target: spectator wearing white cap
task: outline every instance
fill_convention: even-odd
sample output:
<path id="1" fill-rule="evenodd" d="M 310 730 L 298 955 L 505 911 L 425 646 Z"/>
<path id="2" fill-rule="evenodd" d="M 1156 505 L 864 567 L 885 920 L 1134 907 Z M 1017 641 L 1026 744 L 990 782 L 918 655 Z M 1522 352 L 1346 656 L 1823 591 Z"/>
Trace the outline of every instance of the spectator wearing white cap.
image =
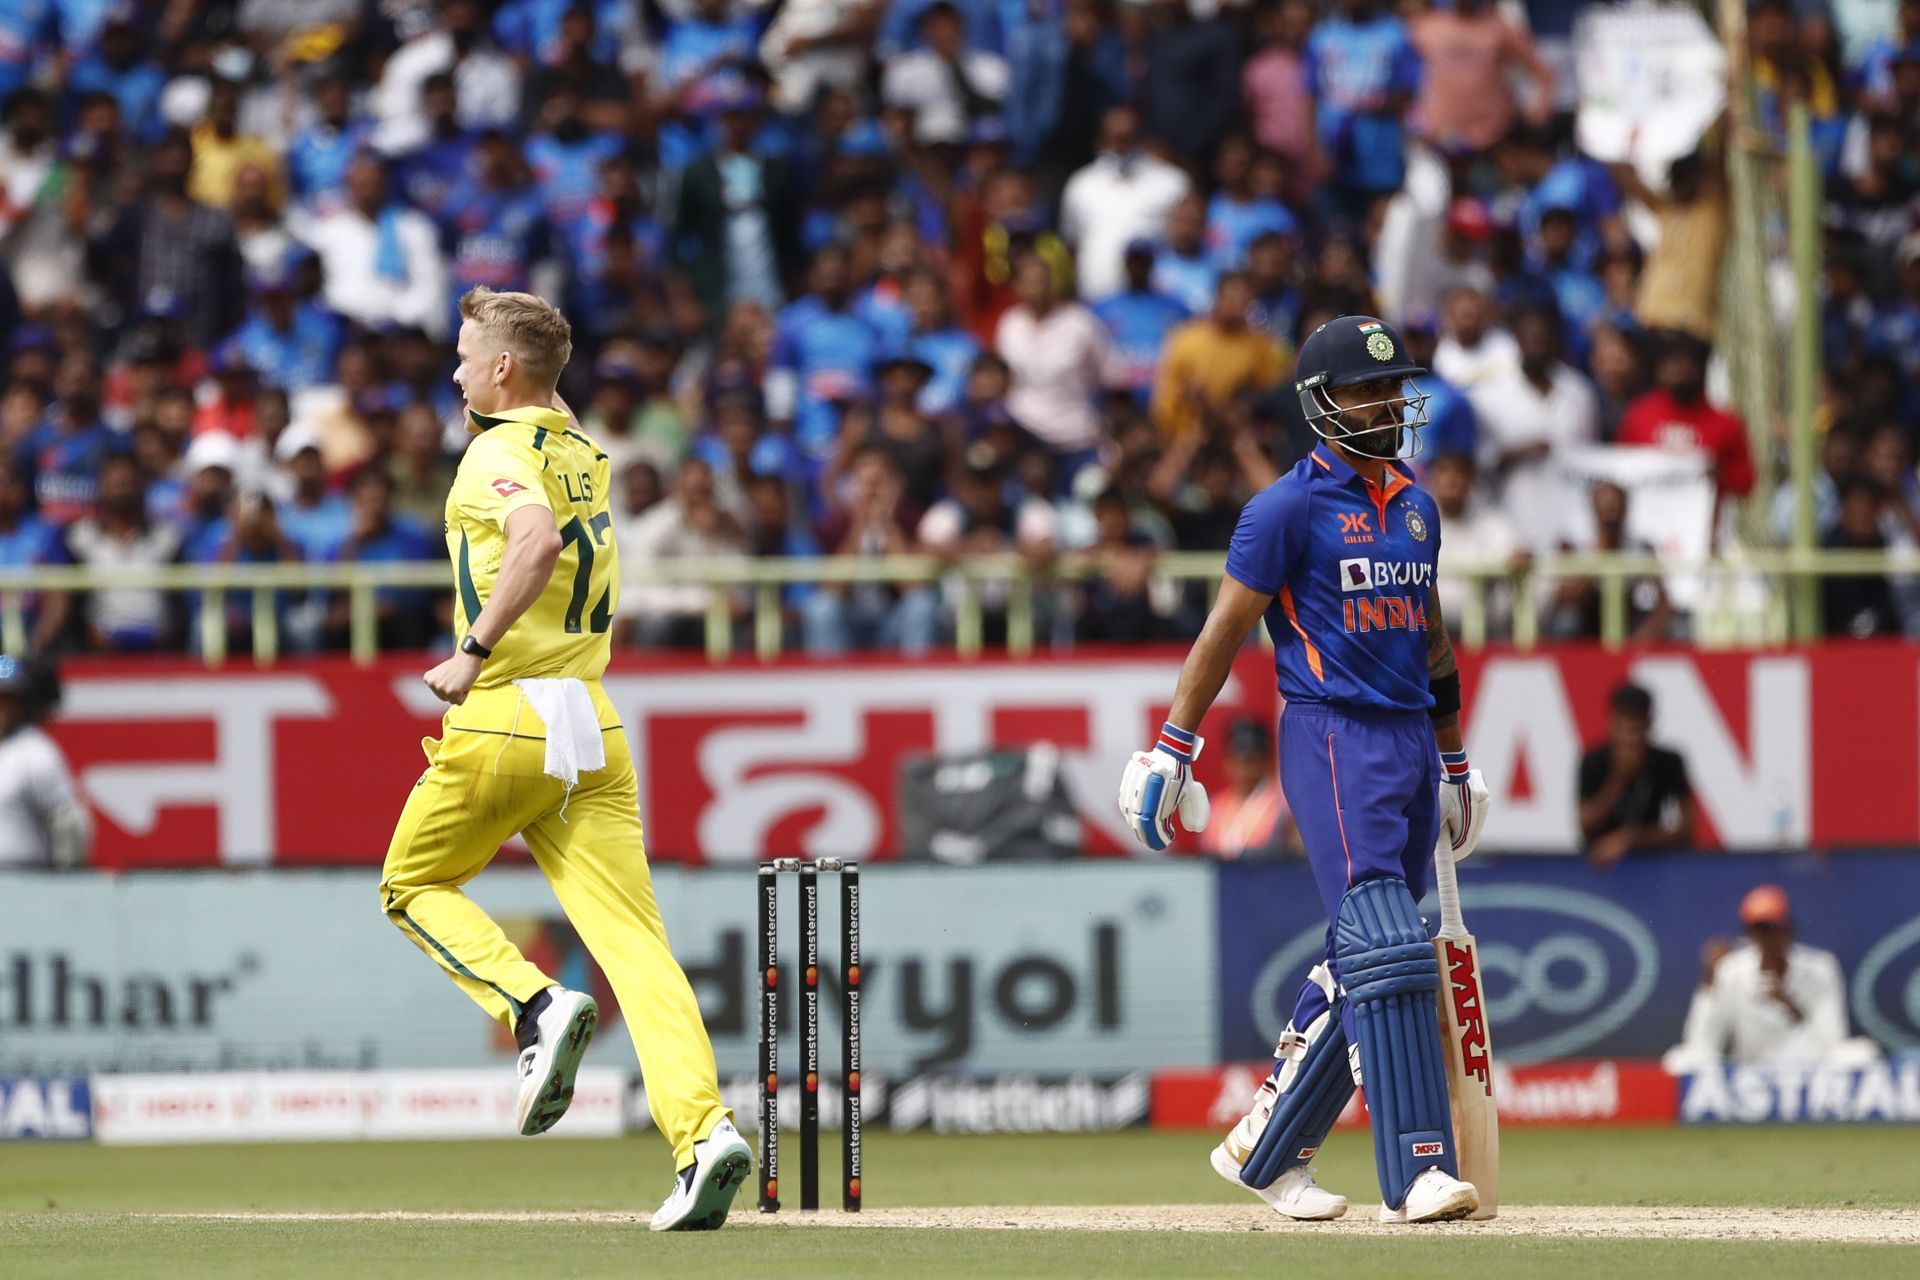
<path id="1" fill-rule="evenodd" d="M 1841 966 L 1833 953 L 1797 942 L 1789 897 L 1778 885 L 1762 884 L 1745 895 L 1738 910 L 1747 941 L 1737 946 L 1710 940 L 1703 954 L 1704 976 L 1692 999 L 1681 1044 L 1665 1054 L 1664 1065 L 1676 1074 L 1703 1069 L 1724 1061 L 1858 1066 L 1876 1059 L 1881 1051 L 1871 1039 L 1849 1036 L 1845 982 Z"/>
<path id="2" fill-rule="evenodd" d="M 350 504 L 344 494 L 330 489 L 318 431 L 308 424 L 297 422 L 283 431 L 274 448 L 279 471 L 273 491 L 278 501 L 278 522 L 307 561 L 320 562 L 331 560 L 348 533 L 351 516 Z"/>
<path id="3" fill-rule="evenodd" d="M 48 710 L 45 685 L 23 660 L 0 655 L 0 867 L 76 867 L 86 860 L 92 841 L 92 816 L 78 796 L 67 761 L 56 744 L 38 725 Z"/>

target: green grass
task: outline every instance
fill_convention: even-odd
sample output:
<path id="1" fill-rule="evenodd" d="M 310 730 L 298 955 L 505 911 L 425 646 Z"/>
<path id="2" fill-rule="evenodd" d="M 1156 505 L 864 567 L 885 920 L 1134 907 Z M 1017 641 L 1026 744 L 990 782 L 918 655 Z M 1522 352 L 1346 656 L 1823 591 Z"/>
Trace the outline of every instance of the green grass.
<path id="1" fill-rule="evenodd" d="M 0 1146 L 0 1212 L 82 1212 L 262 1210 L 596 1210 L 650 1213 L 667 1192 L 671 1165 L 664 1143 L 650 1136 L 618 1140 L 144 1147 L 18 1144 Z M 1502 1199 L 1527 1204 L 1920 1206 L 1920 1172 L 1914 1128 L 1892 1127 L 1507 1131 L 1502 1146 Z M 871 1207 L 1012 1204 L 1236 1203 L 1245 1198 L 1208 1168 L 1212 1135 L 1134 1131 L 1114 1134 L 960 1137 L 874 1132 L 867 1138 L 865 1201 Z M 1359 1200 L 1377 1196 L 1370 1145 L 1362 1134 L 1338 1134 L 1315 1162 L 1322 1183 Z M 838 1148 L 823 1134 L 823 1182 L 829 1204 L 837 1198 Z M 782 1155 L 798 1159 L 790 1135 Z"/>
<path id="2" fill-rule="evenodd" d="M 457 1276 L 469 1280 L 510 1276 L 693 1275 L 718 1265 L 739 1276 L 1272 1276 L 1280 1267 L 1422 1277 L 1674 1277 L 1847 1275 L 1850 1280 L 1913 1274 L 1911 1249 L 1876 1245 L 1472 1237 L 1459 1233 L 1410 1238 L 1251 1233 L 744 1230 L 707 1237 L 652 1237 L 643 1222 L 667 1191 L 669 1158 L 657 1137 L 620 1140 L 141 1148 L 22 1144 L 0 1145 L 0 1274 L 13 1277 Z M 1512 1204 L 1740 1205 L 1791 1208 L 1920 1206 L 1920 1163 L 1911 1159 L 1915 1130 L 1892 1128 L 1511 1131 L 1503 1137 L 1503 1201 Z M 868 1137 L 866 1201 L 871 1206 L 1252 1203 L 1206 1167 L 1210 1135 L 1136 1132 L 1088 1136 L 946 1137 L 873 1133 Z M 199 1221 L 129 1216 L 156 1212 L 600 1210 L 636 1214 L 636 1222 L 401 1222 Z M 1324 1183 L 1363 1201 L 1377 1195 L 1365 1136 L 1339 1134 L 1317 1163 Z M 837 1150 L 822 1158 L 827 1203 L 837 1201 Z"/>
<path id="3" fill-rule="evenodd" d="M 750 1276 L 757 1277 L 872 1276 L 984 1280 L 995 1277 L 1118 1277 L 1327 1275 L 1390 1276 L 1437 1280 L 1551 1276 L 1558 1280 L 1609 1280 L 1621 1276 L 1701 1280 L 1713 1276 L 1802 1280 L 1810 1276 L 1845 1274 L 1849 1280 L 1901 1280 L 1912 1275 L 1912 1257 L 1898 1247 L 1590 1240 L 1335 1239 L 1295 1236 L 1136 1232 L 1039 1234 L 984 1231 L 740 1231 L 711 1236 L 653 1236 L 639 1228 L 591 1224 L 397 1223 L 274 1223 L 84 1220 L 84 1235 L 48 1218 L 0 1220 L 0 1255 L 9 1278 L 191 1276 L 198 1280 L 324 1276 L 487 1279 L 505 1276 Z"/>

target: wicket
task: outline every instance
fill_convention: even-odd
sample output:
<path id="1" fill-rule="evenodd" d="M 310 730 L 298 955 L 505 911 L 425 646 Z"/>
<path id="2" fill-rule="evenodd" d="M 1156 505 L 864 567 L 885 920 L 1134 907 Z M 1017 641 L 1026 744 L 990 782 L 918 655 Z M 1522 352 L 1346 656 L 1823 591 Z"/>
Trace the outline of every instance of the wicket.
<path id="1" fill-rule="evenodd" d="M 843 1024 L 842 1063 L 843 1210 L 856 1213 L 860 1208 L 862 1155 L 860 1075 L 860 912 L 858 863 L 834 858 L 804 859 L 775 859 L 758 867 L 758 960 L 762 979 L 759 1034 L 759 1210 L 768 1214 L 779 1210 L 778 1047 L 779 1036 L 778 875 L 797 872 L 801 926 L 800 978 L 802 995 L 800 1122 L 800 1206 L 803 1211 L 819 1210 L 818 1102 L 821 1071 L 819 1036 L 820 991 L 819 902 L 818 874 L 831 872 L 840 876 L 842 915 L 841 982 Z"/>

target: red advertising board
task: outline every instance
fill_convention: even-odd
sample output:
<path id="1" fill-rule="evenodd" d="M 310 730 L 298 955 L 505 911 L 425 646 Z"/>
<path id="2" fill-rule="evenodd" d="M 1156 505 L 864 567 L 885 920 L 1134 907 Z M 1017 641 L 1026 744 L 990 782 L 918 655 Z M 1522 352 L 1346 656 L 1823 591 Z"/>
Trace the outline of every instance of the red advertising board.
<path id="1" fill-rule="evenodd" d="M 1672 1125 L 1679 1117 L 1679 1082 L 1651 1061 L 1599 1060 L 1510 1066 L 1495 1059 L 1495 1088 L 1502 1127 L 1561 1126 Z M 1180 1072 L 1156 1072 L 1151 1083 L 1150 1125 L 1160 1129 L 1226 1130 L 1245 1115 L 1271 1064 L 1258 1062 Z M 1354 1093 L 1335 1128 L 1364 1127 L 1367 1121 L 1361 1093 Z"/>
<path id="2" fill-rule="evenodd" d="M 1126 753 L 1150 742 L 1170 699 L 1183 652 L 1163 649 L 1060 658 L 708 665 L 696 659 L 621 659 L 606 680 L 634 753 L 652 854 L 660 860 L 736 862 L 783 853 L 889 857 L 897 840 L 891 797 L 905 756 L 1053 742 L 1081 816 L 1088 853 L 1134 852 L 1111 799 Z M 1604 733 L 1606 695 L 1625 677 L 1649 687 L 1657 701 L 1655 737 L 1685 755 L 1700 802 L 1703 842 L 1736 848 L 1920 843 L 1920 648 L 1866 644 L 1777 652 L 1611 654 L 1588 648 L 1482 654 L 1465 662 L 1468 747 L 1496 797 L 1488 848 L 1572 850 L 1579 752 Z M 97 862 L 110 866 L 377 863 L 407 791 L 424 765 L 418 740 L 437 731 L 439 708 L 420 681 L 423 659 L 393 658 L 364 669 L 336 660 L 211 670 L 185 663 L 73 663 L 66 669 L 67 700 L 53 728 L 98 816 Z M 1202 732 L 1218 740 L 1238 712 L 1270 719 L 1275 705 L 1269 655 L 1250 646 Z M 1217 780 L 1218 750 L 1202 755 L 1202 779 Z"/>

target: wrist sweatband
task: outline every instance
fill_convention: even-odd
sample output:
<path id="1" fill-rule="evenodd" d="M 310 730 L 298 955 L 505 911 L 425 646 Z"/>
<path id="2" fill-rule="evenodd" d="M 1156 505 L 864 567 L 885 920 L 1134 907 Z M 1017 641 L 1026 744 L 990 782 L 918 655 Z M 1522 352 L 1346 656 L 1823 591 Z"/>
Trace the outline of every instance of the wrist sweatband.
<path id="1" fill-rule="evenodd" d="M 1156 749 L 1171 755 L 1184 763 L 1191 763 L 1194 754 L 1195 734 L 1177 727 L 1170 722 L 1165 722 L 1162 727 Z"/>

